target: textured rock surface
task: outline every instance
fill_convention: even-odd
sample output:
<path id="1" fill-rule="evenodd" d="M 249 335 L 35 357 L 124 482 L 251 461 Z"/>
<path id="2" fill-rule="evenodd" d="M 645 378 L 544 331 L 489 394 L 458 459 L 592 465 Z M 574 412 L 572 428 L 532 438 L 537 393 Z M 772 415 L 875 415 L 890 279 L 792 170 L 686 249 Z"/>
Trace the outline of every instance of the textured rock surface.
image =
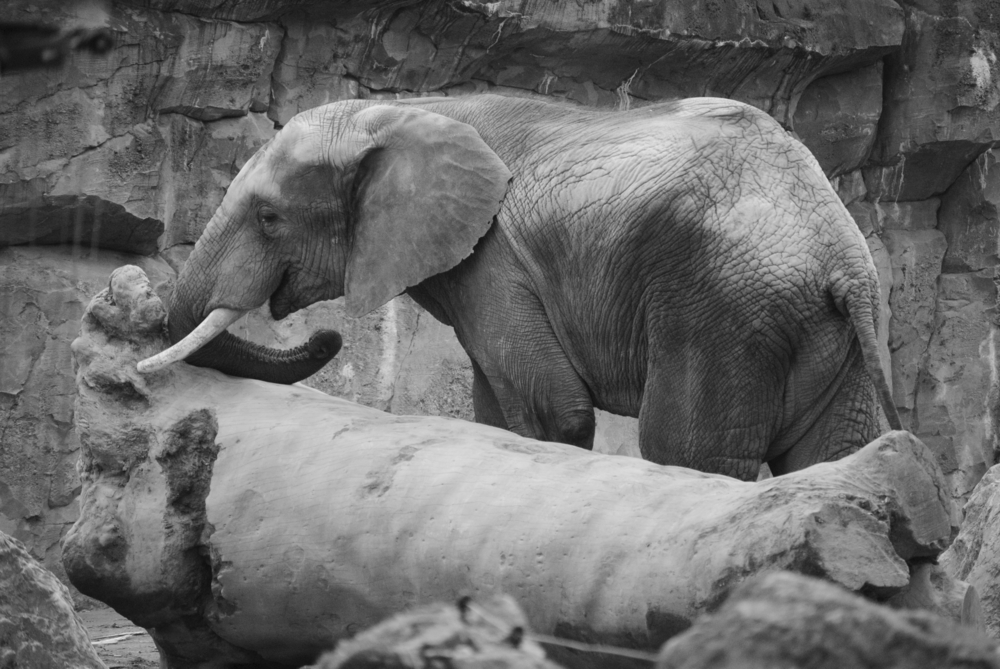
<path id="1" fill-rule="evenodd" d="M 942 271 L 949 273 L 975 272 L 996 267 L 998 263 L 998 233 L 1000 229 L 1000 180 L 998 176 L 998 153 L 992 150 L 983 154 L 967 168 L 942 197 L 938 228 L 945 234 L 948 244 L 948 250 L 943 262 Z"/>
<path id="2" fill-rule="evenodd" d="M 899 252 L 893 258 L 894 281 L 892 291 L 891 348 L 896 400 L 908 415 L 909 428 L 935 451 L 960 508 L 983 473 L 995 462 L 997 449 L 995 437 L 997 365 L 996 347 L 997 299 L 997 232 L 1000 222 L 995 203 L 1000 191 L 1000 170 L 994 169 L 996 158 L 991 150 L 972 163 L 942 197 L 917 203 L 880 203 L 879 208 L 899 210 L 893 230 L 887 230 L 882 237 Z M 937 212 L 937 227 L 932 229 L 934 208 Z M 983 407 L 994 407 L 992 418 Z"/>
<path id="3" fill-rule="evenodd" d="M 906 29 L 901 49 L 886 57 L 885 102 L 871 167 L 866 174 L 870 190 L 883 200 L 920 200 L 944 192 L 972 160 L 992 145 L 1000 130 L 1000 123 L 997 52 L 1000 48 L 1000 12 L 990 3 L 983 3 L 982 20 L 962 14 L 964 8 L 955 3 L 941 3 L 941 7 L 928 7 L 934 14 L 913 6 L 906 8 Z"/>
<path id="4" fill-rule="evenodd" d="M 914 389 L 922 355 L 932 332 L 936 302 L 935 297 L 941 262 L 946 249 L 945 237 L 940 231 L 931 230 L 887 230 L 881 237 L 889 253 L 893 272 L 890 305 L 891 312 L 889 347 L 890 353 L 894 354 L 892 383 L 897 407 L 912 412 Z"/>
<path id="5" fill-rule="evenodd" d="M 901 669 L 912 667 L 971 668 L 991 669 L 1000 667 L 999 643 L 981 633 L 926 612 L 896 611 L 872 603 L 825 582 L 790 573 L 774 573 L 760 577 L 736 590 L 717 613 L 700 620 L 690 629 L 667 643 L 658 657 L 657 669 L 798 669 L 805 666 L 814 669 L 838 669 L 842 667 Z"/>
<path id="6" fill-rule="evenodd" d="M 148 254 L 156 251 L 158 238 L 165 244 L 191 241 L 200 231 L 184 234 L 193 218 L 212 213 L 222 195 L 210 188 L 224 189 L 247 156 L 263 142 L 256 112 L 266 111 L 271 70 L 281 39 L 277 25 L 211 21 L 176 13 L 140 12 L 118 4 L 111 12 L 100 2 L 41 4 L 15 2 L 0 8 L 0 19 L 26 21 L 46 19 L 73 26 L 101 23 L 114 30 L 117 47 L 104 56 L 80 55 L 58 70 L 5 73 L 0 80 L 0 151 L 4 151 L 0 184 L 0 245 L 26 242 L 55 243 L 79 240 L 84 244 Z M 237 123 L 206 124 L 232 115 L 244 119 Z M 176 218 L 182 232 L 161 236 Z M 191 207 L 203 198 L 205 209 Z M 224 173 L 216 177 L 211 173 L 221 167 Z M 186 123 L 175 115 L 199 121 Z"/>
<path id="7" fill-rule="evenodd" d="M 73 607 L 69 591 L 63 583 L 31 557 L 20 542 L 0 532 L 0 644 L 0 666 L 13 669 L 25 668 L 105 669 L 105 665 L 97 655 L 86 632 Z"/>
<path id="8" fill-rule="evenodd" d="M 995 314 L 996 287 L 990 270 L 976 273 L 944 274 L 940 277 L 932 335 L 924 353 L 916 388 L 911 429 L 938 454 L 939 463 L 948 477 L 957 502 L 965 501 L 979 479 L 994 462 L 996 456 L 987 439 L 989 427 L 983 416 L 982 401 L 988 395 L 991 381 L 995 382 L 993 337 L 990 332 L 990 323 Z"/>
<path id="9" fill-rule="evenodd" d="M 961 530 L 951 547 L 941 555 L 940 563 L 952 576 L 966 581 L 977 588 L 981 601 L 984 623 L 989 634 L 995 638 L 1000 638 L 1000 550 L 1000 465 L 991 467 L 976 487 L 965 508 L 965 518 Z"/>
<path id="10" fill-rule="evenodd" d="M 50 569 L 60 575 L 59 540 L 78 515 L 76 499 L 81 485 L 76 470 L 80 445 L 73 423 L 74 386 L 70 343 L 79 331 L 79 321 L 91 296 L 106 284 L 112 269 L 131 260 L 139 262 L 157 286 L 164 290 L 173 273 L 162 261 L 136 258 L 109 251 L 79 251 L 57 247 L 0 247 L 0 341 L 4 342 L 0 359 L 0 517 L 0 530 L 22 541 Z"/>
<path id="11" fill-rule="evenodd" d="M 995 274 L 997 263 L 997 231 L 1000 227 L 995 201 L 1000 191 L 1000 170 L 993 169 L 996 159 L 991 150 L 972 163 L 942 196 L 914 202 L 872 201 L 859 171 L 847 173 L 836 181 L 842 199 L 866 236 L 880 274 L 883 291 L 882 328 L 889 346 L 894 396 L 905 424 L 935 451 L 960 509 L 974 485 L 996 458 L 996 412 L 997 374 L 996 346 L 997 292 Z"/>
<path id="12" fill-rule="evenodd" d="M 959 502 L 995 458 L 1000 390 L 996 354 L 996 288 L 989 285 L 997 263 L 999 173 L 994 153 L 1000 97 L 997 58 L 1000 10 L 992 0 L 783 0 L 749 3 L 732 0 L 641 2 L 402 0 L 203 2 L 196 0 L 8 0 L 0 4 L 0 21 L 47 21 L 68 27 L 107 26 L 115 31 L 119 46 L 109 54 L 74 53 L 60 69 L 0 75 L 0 244 L 65 244 L 160 256 L 176 270 L 244 161 L 297 111 L 343 98 L 465 94 L 479 91 L 556 98 L 613 110 L 677 96 L 719 95 L 752 103 L 771 113 L 813 150 L 868 238 L 883 281 L 883 338 L 892 330 L 895 395 L 912 429 L 935 450 Z M 331 319 L 347 332 L 344 357 L 309 384 L 394 411 L 471 415 L 469 365 L 450 332 L 403 300 L 357 323 L 343 323 L 335 305 L 303 320 Z M 75 476 L 65 473 L 73 456 L 35 471 L 29 462 L 49 462 L 52 445 L 74 442 L 69 412 L 59 410 L 60 434 L 0 431 L 0 458 L 28 471 L 0 469 L 0 524 L 49 564 L 59 529 L 74 518 Z M 635 454 L 635 420 L 602 415 L 597 439 L 601 450 Z M 40 386 L 0 390 L 0 417 L 12 405 L 45 408 L 52 400 Z M 24 373 L 23 341 L 9 353 L 0 350 L 0 379 Z M 260 340 L 290 341 L 307 335 L 286 324 L 257 324 Z M 68 346 L 72 326 L 46 333 L 46 347 Z M 23 318 L 14 299 L 0 307 L 0 325 Z M 48 378 L 64 388 L 72 372 L 56 362 Z M 45 506 L 50 476 L 69 492 Z M 107 274 L 77 258 L 71 272 Z"/>
<path id="13" fill-rule="evenodd" d="M 866 162 L 875 139 L 878 122 L 882 112 L 882 67 L 880 62 L 870 66 L 817 79 L 804 92 L 798 101 L 793 120 L 793 126 L 800 139 L 810 148 L 828 176 L 833 177 L 859 168 Z"/>
<path id="14" fill-rule="evenodd" d="M 304 388 L 237 379 L 180 363 L 144 377 L 134 365 L 163 346 L 163 307 L 138 267 L 116 269 L 108 288 L 92 299 L 73 349 L 78 365 L 77 423 L 81 426 L 81 516 L 66 538 L 63 559 L 71 581 L 85 594 L 100 598 L 151 632 L 173 667 L 184 661 L 303 663 L 312 660 L 334 640 L 412 606 L 506 592 L 517 599 L 537 633 L 651 649 L 720 602 L 734 585 L 763 570 L 793 568 L 878 596 L 903 596 L 916 583 L 911 568 L 937 556 L 951 539 L 950 500 L 931 452 L 906 432 L 892 432 L 842 460 L 755 483 L 521 438 L 509 432 L 454 419 L 392 415 Z M 585 656 L 553 656 L 569 666 L 593 666 Z"/>
<path id="15" fill-rule="evenodd" d="M 109 240 L 128 237 L 119 228 L 143 230 L 134 250 L 146 253 L 157 236 L 156 223 L 186 231 L 203 212 L 174 207 L 179 200 L 199 199 L 205 168 L 217 160 L 213 151 L 196 158 L 184 146 L 174 114 L 198 122 L 186 134 L 210 143 L 219 132 L 210 126 L 219 119 L 265 114 L 280 125 L 297 112 L 332 100 L 383 94 L 437 92 L 458 94 L 487 89 L 561 97 L 587 104 L 620 108 L 670 96 L 713 95 L 746 100 L 789 124 L 800 96 L 819 78 L 800 113 L 806 136 L 844 147 L 822 152 L 831 164 L 853 166 L 866 155 L 881 100 L 880 58 L 902 43 L 904 12 L 891 0 L 807 3 L 788 0 L 755 10 L 742 2 L 635 4 L 604 1 L 582 5 L 571 2 L 430 3 L 353 2 L 324 7 L 313 3 L 253 3 L 232 8 L 181 2 L 83 3 L 75 10 L 59 3 L 18 0 L 0 9 L 0 20 L 51 20 L 68 25 L 104 24 L 116 31 L 118 47 L 106 57 L 80 56 L 59 71 L 6 74 L 0 84 L 0 150 L 6 149 L 1 184 L 19 206 L 0 211 L 0 243 L 26 241 L 15 223 L 27 208 L 44 212 L 47 225 L 39 225 L 34 238 L 72 239 L 71 195 L 100 197 L 119 219 Z M 863 103 L 829 111 L 817 108 L 847 85 Z M 248 127 L 243 136 L 247 144 L 259 144 L 259 133 Z M 184 238 L 170 233 L 160 240 L 161 248 Z M 859 75 L 822 76 L 843 69 L 856 69 Z M 245 157 L 237 151 L 230 162 L 236 168 Z M 215 181 L 223 188 L 232 174 Z"/>
<path id="16" fill-rule="evenodd" d="M 442 665 L 463 669 L 558 669 L 559 665 L 546 661 L 544 650 L 529 638 L 530 630 L 524 614 L 511 597 L 498 596 L 480 602 L 462 599 L 458 604 L 435 604 L 397 615 L 338 645 L 336 650 L 322 656 L 317 663 L 317 669 L 349 669 L 353 667 L 395 667 L 399 669 L 433 669 Z"/>

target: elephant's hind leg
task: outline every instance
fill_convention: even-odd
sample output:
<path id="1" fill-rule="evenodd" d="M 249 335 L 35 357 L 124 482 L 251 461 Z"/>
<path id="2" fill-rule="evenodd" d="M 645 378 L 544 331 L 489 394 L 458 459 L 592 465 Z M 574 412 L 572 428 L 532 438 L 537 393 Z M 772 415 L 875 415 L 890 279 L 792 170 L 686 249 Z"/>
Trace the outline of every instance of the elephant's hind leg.
<path id="1" fill-rule="evenodd" d="M 510 429 L 507 423 L 501 406 L 483 370 L 475 360 L 471 360 L 473 372 L 473 381 L 472 388 L 473 404 L 476 422 L 504 429 Z"/>
<path id="2" fill-rule="evenodd" d="M 706 359 L 697 353 L 662 357 L 650 363 L 639 414 L 639 442 L 643 458 L 660 464 L 682 466 L 706 472 L 722 474 L 745 480 L 756 480 L 765 454 L 774 422 L 773 408 L 778 405 L 773 387 L 766 380 L 770 376 L 763 370 L 739 368 L 734 360 L 699 362 Z"/>
<path id="3" fill-rule="evenodd" d="M 855 342 L 841 371 L 831 383 L 829 393 L 806 419 L 811 421 L 801 437 L 789 448 L 768 462 L 773 474 L 779 475 L 805 468 L 815 463 L 836 460 L 856 451 L 877 438 L 880 433 L 877 394 L 864 365 L 859 345 Z"/>

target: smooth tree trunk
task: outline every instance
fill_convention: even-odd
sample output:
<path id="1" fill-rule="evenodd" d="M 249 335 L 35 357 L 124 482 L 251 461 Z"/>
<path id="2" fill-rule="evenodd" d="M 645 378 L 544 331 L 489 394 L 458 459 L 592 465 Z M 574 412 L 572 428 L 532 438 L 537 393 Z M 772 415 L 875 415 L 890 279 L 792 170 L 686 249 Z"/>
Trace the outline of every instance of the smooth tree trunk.
<path id="1" fill-rule="evenodd" d="M 146 377 L 135 372 L 135 362 L 165 346 L 159 328 L 163 310 L 137 267 L 117 269 L 107 290 L 93 299 L 74 347 L 78 368 L 77 422 L 82 444 L 81 516 L 65 540 L 64 563 L 74 585 L 150 630 L 169 667 L 301 666 L 346 637 L 413 606 L 507 593 L 519 603 L 536 633 L 632 648 L 653 649 L 720 605 L 735 585 L 762 571 L 785 569 L 816 575 L 876 598 L 904 600 L 913 567 L 936 557 L 951 541 L 950 511 L 944 478 L 929 450 L 907 432 L 893 432 L 839 461 L 755 483 L 522 438 L 503 430 L 447 418 L 390 415 L 306 388 L 239 379 L 181 363 Z M 626 660 L 558 651 L 552 657 L 566 666 L 614 666 Z"/>

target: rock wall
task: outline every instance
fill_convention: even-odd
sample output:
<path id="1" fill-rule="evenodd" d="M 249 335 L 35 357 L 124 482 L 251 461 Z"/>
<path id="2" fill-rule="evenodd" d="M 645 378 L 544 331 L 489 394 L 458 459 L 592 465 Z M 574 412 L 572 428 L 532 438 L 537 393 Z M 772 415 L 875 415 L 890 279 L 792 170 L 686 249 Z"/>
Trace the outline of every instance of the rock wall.
<path id="1" fill-rule="evenodd" d="M 190 0 L 13 0 L 0 5 L 0 21 L 46 21 L 66 27 L 105 26 L 114 31 L 117 47 L 107 54 L 73 53 L 59 69 L 0 73 L 0 248 L 0 324 L 0 529 L 18 538 L 57 572 L 58 538 L 75 516 L 77 442 L 72 425 L 69 349 L 81 308 L 113 264 L 138 263 L 166 289 L 233 177 L 254 150 L 299 110 L 338 99 L 490 92 L 558 98 L 585 105 L 622 109 L 676 97 L 710 94 L 749 102 L 769 112 L 813 151 L 867 236 L 883 282 L 883 335 L 890 348 L 894 395 L 908 425 L 934 449 L 960 502 L 995 459 L 997 419 L 996 280 L 1000 179 L 994 138 L 1000 129 L 1000 4 L 978 0 L 599 0 L 583 3 L 572 0 L 356 0 L 334 3 L 300 0 L 206 3 Z M 359 321 L 348 321 L 337 303 L 319 305 L 282 324 L 255 317 L 237 326 L 262 341 L 294 342 L 303 336 L 302 321 L 341 327 L 348 346 L 335 363 L 309 382 L 332 393 L 394 411 L 471 417 L 469 364 L 449 330 L 402 298 Z M 602 450 L 635 454 L 635 421 L 601 416 L 599 440 Z"/>

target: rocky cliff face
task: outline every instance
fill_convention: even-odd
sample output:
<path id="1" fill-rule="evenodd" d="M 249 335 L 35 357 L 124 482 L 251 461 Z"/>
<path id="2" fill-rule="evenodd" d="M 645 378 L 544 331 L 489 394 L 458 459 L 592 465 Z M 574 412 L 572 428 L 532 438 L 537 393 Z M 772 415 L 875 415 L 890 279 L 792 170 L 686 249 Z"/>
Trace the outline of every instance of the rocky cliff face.
<path id="1" fill-rule="evenodd" d="M 73 519 L 78 486 L 68 350 L 83 305 L 113 264 L 138 263 L 165 289 L 243 162 L 279 127 L 300 110 L 339 99 L 493 92 L 564 99 L 583 105 L 622 109 L 670 98 L 706 95 L 734 98 L 765 109 L 813 151 L 869 240 L 883 282 L 883 335 L 889 344 L 895 399 L 910 427 L 936 451 L 957 499 L 964 500 L 996 456 L 996 281 L 1000 183 L 995 137 L 1000 131 L 1000 3 L 980 0 L 499 0 L 354 0 L 338 3 L 304 0 L 207 3 L 190 0 L 77 1 L 13 0 L 0 6 L 0 21 L 46 21 L 66 27 L 102 25 L 114 30 L 117 48 L 106 54 L 73 53 L 60 69 L 0 73 L 0 247 L 0 326 L 0 530 L 16 536 L 57 571 L 58 539 Z M 261 341 L 299 342 L 305 321 L 341 327 L 349 347 L 313 383 L 333 393 L 396 412 L 471 416 L 469 364 L 449 331 L 403 298 L 358 321 L 347 320 L 336 303 L 319 305 L 281 324 L 254 317 L 239 326 Z M 602 416 L 600 441 L 604 450 L 630 452 L 634 424 Z"/>

